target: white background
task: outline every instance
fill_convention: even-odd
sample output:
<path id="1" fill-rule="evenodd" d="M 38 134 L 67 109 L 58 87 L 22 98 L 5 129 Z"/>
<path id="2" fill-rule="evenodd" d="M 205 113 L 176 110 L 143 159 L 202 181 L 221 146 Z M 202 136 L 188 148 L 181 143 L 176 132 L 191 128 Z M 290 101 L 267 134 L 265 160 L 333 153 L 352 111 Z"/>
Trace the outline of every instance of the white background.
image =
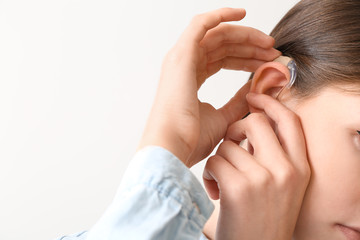
<path id="1" fill-rule="evenodd" d="M 0 0 L 0 214 L 0 240 L 25 239 L 49 239 L 91 228 L 112 200 L 125 169 L 136 149 L 156 90 L 162 59 L 175 42 L 193 15 L 222 7 L 242 7 L 247 9 L 247 17 L 240 24 L 254 27 L 268 33 L 297 0 L 223 0 L 142 0 L 138 1 L 92 0 Z M 201 100 L 210 102 L 216 107 L 222 106 L 248 78 L 248 73 L 221 71 L 207 82 L 200 91 Z M 201 164 L 193 171 L 201 177 Z"/>

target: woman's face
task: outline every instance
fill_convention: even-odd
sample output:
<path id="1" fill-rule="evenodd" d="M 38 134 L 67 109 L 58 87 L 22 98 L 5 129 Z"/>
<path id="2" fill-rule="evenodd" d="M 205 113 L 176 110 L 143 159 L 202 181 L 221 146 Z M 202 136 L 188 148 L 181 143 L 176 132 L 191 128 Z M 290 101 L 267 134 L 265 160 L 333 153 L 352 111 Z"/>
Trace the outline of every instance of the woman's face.
<path id="1" fill-rule="evenodd" d="M 300 116 L 307 144 L 308 154 L 312 172 L 310 183 L 307 190 L 294 234 L 294 240 L 360 240 L 360 134 L 356 131 L 360 130 L 360 95 L 353 94 L 334 88 L 326 88 L 316 97 L 302 101 L 294 107 L 289 107 Z"/>

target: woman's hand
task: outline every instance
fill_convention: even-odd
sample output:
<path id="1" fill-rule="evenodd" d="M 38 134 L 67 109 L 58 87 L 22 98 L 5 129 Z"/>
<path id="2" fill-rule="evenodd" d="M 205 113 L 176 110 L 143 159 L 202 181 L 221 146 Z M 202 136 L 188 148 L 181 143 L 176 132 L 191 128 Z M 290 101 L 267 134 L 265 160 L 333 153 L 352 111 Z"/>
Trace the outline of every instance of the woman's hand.
<path id="1" fill-rule="evenodd" d="M 237 93 L 223 108 L 216 110 L 210 104 L 202 103 L 198 100 L 197 92 L 206 79 L 217 72 L 222 68 L 238 70 L 254 71 L 264 62 L 273 60 L 281 54 L 273 48 L 274 39 L 259 31 L 248 27 L 225 24 L 221 22 L 241 20 L 245 15 L 245 10 L 226 8 L 195 16 L 176 44 L 167 55 L 164 60 L 159 85 L 154 104 L 152 109 L 139 148 L 149 145 L 161 146 L 169 150 L 190 167 L 207 156 L 224 136 L 229 124 L 246 114 L 248 110 L 244 95 L 248 92 L 248 84 Z"/>
<path id="2" fill-rule="evenodd" d="M 225 141 L 220 146 L 216 154 L 208 160 L 203 176 L 205 185 L 210 196 L 214 199 L 220 199 L 220 214 L 217 226 L 216 239 L 236 239 L 257 240 L 261 239 L 272 240 L 291 240 L 302 202 L 310 177 L 310 168 L 308 163 L 304 136 L 300 122 L 296 115 L 276 100 L 267 95 L 255 94 L 249 94 L 247 98 L 250 105 L 265 113 L 253 113 L 243 120 L 236 122 L 229 127 Z M 250 148 L 246 150 L 237 144 L 247 138 Z"/>

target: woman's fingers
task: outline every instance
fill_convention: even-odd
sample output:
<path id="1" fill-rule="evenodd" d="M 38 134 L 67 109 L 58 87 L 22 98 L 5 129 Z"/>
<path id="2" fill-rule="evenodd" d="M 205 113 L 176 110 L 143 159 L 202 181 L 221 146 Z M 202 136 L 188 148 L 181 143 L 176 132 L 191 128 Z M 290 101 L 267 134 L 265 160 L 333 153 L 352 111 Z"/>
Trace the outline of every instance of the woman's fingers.
<path id="1" fill-rule="evenodd" d="M 207 32 L 218 25 L 222 22 L 235 21 L 239 21 L 245 17 L 246 13 L 244 9 L 236 8 L 222 8 L 206 13 L 200 14 L 194 17 L 190 24 L 186 29 L 180 39 L 186 42 L 192 42 L 198 44 L 204 37 Z"/>
<path id="2" fill-rule="evenodd" d="M 229 184 L 230 182 L 234 181 L 238 178 L 238 174 L 236 169 L 226 160 L 222 157 L 218 155 L 214 155 L 208 159 L 205 168 L 203 172 L 203 178 L 205 187 L 211 198 L 215 200 L 219 199 L 220 195 L 220 191 L 219 187 L 223 185 Z"/>
<path id="3" fill-rule="evenodd" d="M 223 141 L 225 142 L 221 143 L 217 151 L 216 155 L 218 155 L 224 158 L 225 159 L 238 170 L 243 173 L 248 174 L 252 172 L 256 172 L 260 171 L 261 166 L 257 163 L 253 156 L 248 152 L 237 144 L 232 141 Z"/>
<path id="4" fill-rule="evenodd" d="M 266 49 L 262 48 L 252 45 L 245 45 L 237 43 L 227 43 L 222 45 L 218 48 L 208 53 L 207 58 L 208 63 L 212 63 L 218 61 L 227 57 L 237 57 L 245 59 L 253 59 L 265 61 L 271 61 L 281 55 L 279 51 L 273 48 Z"/>
<path id="5" fill-rule="evenodd" d="M 265 114 L 259 113 L 253 113 L 244 119 L 236 122 L 230 126 L 227 132 L 226 139 L 237 141 L 241 141 L 247 139 L 251 145 L 253 149 L 253 154 L 255 159 L 264 167 L 274 173 L 283 166 L 286 161 L 286 157 L 282 148 L 272 127 Z"/>
<path id="6" fill-rule="evenodd" d="M 264 111 L 268 117 L 274 121 L 277 129 L 277 135 L 280 143 L 285 152 L 289 155 L 290 161 L 299 169 L 308 172 L 309 168 L 307 158 L 305 140 L 300 120 L 296 115 L 282 104 L 276 100 L 269 96 L 262 94 L 248 94 L 247 97 L 249 104 L 257 109 Z"/>
<path id="7" fill-rule="evenodd" d="M 239 119 L 246 115 L 249 111 L 248 105 L 246 99 L 246 95 L 250 90 L 251 84 L 251 80 L 250 80 L 242 86 L 230 100 L 222 107 L 218 110 L 225 119 L 227 123 L 227 127 L 228 126 Z"/>
<path id="8" fill-rule="evenodd" d="M 254 113 L 242 120 L 238 121 L 230 126 L 224 142 L 220 145 L 216 155 L 208 160 L 203 175 L 205 185 L 211 196 L 216 199 L 220 197 L 221 210 L 217 227 L 217 236 L 233 238 L 237 238 L 266 239 L 291 239 L 291 231 L 268 231 L 281 224 L 288 227 L 293 228 L 295 224 L 310 174 L 304 174 L 302 166 L 296 163 L 303 161 L 303 165 L 307 165 L 306 152 L 301 125 L 295 114 L 271 97 L 263 95 L 259 96 L 248 95 L 247 99 L 251 107 L 264 111 L 266 113 Z M 240 141 L 247 139 L 251 144 L 254 150 L 248 152 L 230 140 Z M 247 224 L 248 228 L 238 228 L 242 224 Z M 273 128 L 278 129 L 280 141 L 276 132 Z M 295 145 L 300 143 L 300 147 Z M 257 224 L 261 222 L 267 224 Z"/>
<path id="9" fill-rule="evenodd" d="M 219 70 L 223 69 L 236 70 L 240 70 L 250 72 L 255 72 L 261 65 L 265 63 L 265 61 L 253 59 L 240 58 L 236 57 L 227 57 L 218 61 L 211 63 L 207 65 L 207 78 L 218 72 Z"/>
<path id="10" fill-rule="evenodd" d="M 209 77 L 216 73 L 222 69 L 237 70 L 241 70 L 250 72 L 254 72 L 263 64 L 268 61 L 271 61 L 282 54 L 279 51 L 273 48 L 267 49 L 256 47 L 251 45 L 231 44 L 224 44 L 224 45 L 213 51 L 207 54 L 207 77 Z"/>
<path id="11" fill-rule="evenodd" d="M 210 30 L 205 36 L 201 43 L 207 50 L 209 52 L 214 50 L 220 47 L 224 43 L 239 43 L 247 45 L 251 45 L 266 49 L 272 48 L 275 42 L 273 38 L 258 30 L 253 28 L 243 26 L 227 24 L 223 24 Z"/>
<path id="12" fill-rule="evenodd" d="M 305 140 L 300 121 L 294 113 L 279 102 L 271 97 L 263 94 L 247 94 L 247 100 L 251 106 L 265 112 L 263 113 L 253 113 L 246 118 L 231 125 L 227 132 L 226 139 L 230 139 L 236 141 L 243 141 L 246 137 L 253 148 L 254 156 L 260 164 L 274 173 L 282 171 L 285 172 L 292 166 L 303 174 L 308 175 L 310 171 L 307 159 Z M 274 126 L 269 122 L 272 121 Z M 272 156 L 271 161 L 269 156 Z"/>

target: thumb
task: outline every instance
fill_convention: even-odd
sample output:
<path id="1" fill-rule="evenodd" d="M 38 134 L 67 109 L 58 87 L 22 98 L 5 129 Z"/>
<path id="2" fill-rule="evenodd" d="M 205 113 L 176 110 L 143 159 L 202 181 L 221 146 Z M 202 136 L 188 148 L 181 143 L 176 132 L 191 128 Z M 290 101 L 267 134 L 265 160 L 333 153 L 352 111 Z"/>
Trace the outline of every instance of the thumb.
<path id="1" fill-rule="evenodd" d="M 236 94 L 221 108 L 219 110 L 224 117 L 227 122 L 228 126 L 229 125 L 238 120 L 244 117 L 249 111 L 248 104 L 246 99 L 246 95 L 249 93 L 251 84 L 251 80 L 249 80 L 242 88 L 238 90 Z"/>

